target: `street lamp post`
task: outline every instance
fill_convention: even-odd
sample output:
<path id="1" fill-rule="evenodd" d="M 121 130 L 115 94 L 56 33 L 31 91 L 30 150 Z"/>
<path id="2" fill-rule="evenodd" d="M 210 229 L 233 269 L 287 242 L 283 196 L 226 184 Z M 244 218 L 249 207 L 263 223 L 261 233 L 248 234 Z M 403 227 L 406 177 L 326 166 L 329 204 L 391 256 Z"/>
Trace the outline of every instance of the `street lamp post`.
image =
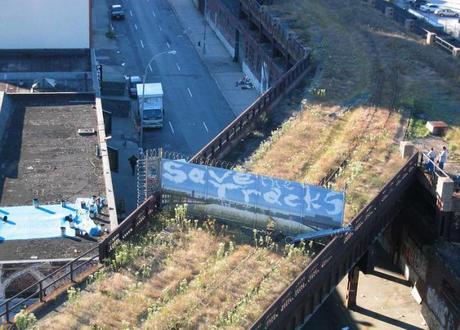
<path id="1" fill-rule="evenodd" d="M 152 62 L 159 56 L 166 54 L 174 55 L 177 53 L 176 50 L 169 50 L 171 51 L 166 51 L 156 54 L 150 59 L 145 68 L 143 79 L 142 98 L 140 116 L 140 147 L 143 148 L 143 117 L 145 98 L 145 85 L 147 74 L 147 70 Z"/>
<path id="2" fill-rule="evenodd" d="M 203 41 L 203 55 L 207 54 L 206 53 L 206 35 L 207 29 L 206 12 L 206 8 L 207 2 L 208 1 L 204 0 L 204 24 Z"/>

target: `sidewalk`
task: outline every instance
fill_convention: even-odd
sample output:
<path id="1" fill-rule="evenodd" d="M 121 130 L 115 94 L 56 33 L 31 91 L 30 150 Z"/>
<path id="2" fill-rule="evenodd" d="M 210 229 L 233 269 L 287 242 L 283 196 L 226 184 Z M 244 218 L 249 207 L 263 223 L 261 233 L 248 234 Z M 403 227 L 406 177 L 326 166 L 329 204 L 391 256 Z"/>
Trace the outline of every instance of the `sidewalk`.
<path id="1" fill-rule="evenodd" d="M 117 204 L 117 209 L 120 215 L 124 217 L 130 214 L 137 206 L 137 178 L 132 172 L 128 159 L 133 155 L 139 158 L 138 135 L 139 135 L 135 128 L 132 118 L 130 117 L 112 117 L 112 137 L 109 142 L 110 147 L 118 150 L 118 173 L 112 172 L 112 177 Z"/>
<path id="2" fill-rule="evenodd" d="M 118 150 L 118 172 L 111 172 L 117 209 L 119 217 L 124 218 L 137 207 L 137 186 L 136 177 L 132 173 L 128 158 L 134 155 L 138 156 L 138 133 L 131 117 L 131 111 L 128 111 L 129 115 L 123 114 L 105 105 L 104 110 L 112 110 L 112 132 L 110 140 L 107 141 L 109 147 Z M 124 74 L 125 69 L 121 64 L 122 54 L 119 53 L 116 39 L 108 39 L 105 35 L 108 29 L 110 22 L 107 9 L 108 5 L 106 0 L 93 2 L 93 27 L 92 32 L 96 57 L 100 64 L 104 65 L 104 73 L 106 76 L 112 73 Z M 126 93 L 124 95 L 112 96 L 102 95 L 103 99 L 124 102 L 131 102 Z"/>
<path id="3" fill-rule="evenodd" d="M 251 89 L 243 90 L 239 87 L 235 87 L 235 82 L 239 81 L 243 75 L 242 69 L 239 64 L 235 62 L 209 25 L 206 26 L 206 36 L 205 55 L 203 51 L 204 38 L 205 20 L 191 0 L 169 0 L 170 3 L 178 19 L 181 23 L 184 29 L 184 33 L 188 36 L 192 44 L 206 66 L 210 74 L 216 82 L 224 97 L 235 115 L 236 117 L 241 113 L 258 98 L 259 94 L 255 89 Z"/>

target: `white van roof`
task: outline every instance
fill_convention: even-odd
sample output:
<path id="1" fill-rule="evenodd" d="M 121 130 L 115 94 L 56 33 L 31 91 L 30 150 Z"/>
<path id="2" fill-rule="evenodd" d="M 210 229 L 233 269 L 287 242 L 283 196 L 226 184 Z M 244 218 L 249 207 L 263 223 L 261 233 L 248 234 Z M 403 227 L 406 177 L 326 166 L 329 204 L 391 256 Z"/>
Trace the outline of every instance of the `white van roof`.
<path id="1" fill-rule="evenodd" d="M 162 83 L 146 83 L 145 86 L 145 95 L 163 95 Z M 143 91 L 143 84 L 141 83 L 136 85 L 138 98 L 139 97 L 142 97 Z"/>

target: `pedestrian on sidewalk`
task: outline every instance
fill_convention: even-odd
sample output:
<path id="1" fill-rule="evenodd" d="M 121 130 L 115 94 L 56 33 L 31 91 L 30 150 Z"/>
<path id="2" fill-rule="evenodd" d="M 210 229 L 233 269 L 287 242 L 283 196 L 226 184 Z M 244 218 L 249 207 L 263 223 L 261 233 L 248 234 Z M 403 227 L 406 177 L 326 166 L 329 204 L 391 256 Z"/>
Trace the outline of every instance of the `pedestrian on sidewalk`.
<path id="1" fill-rule="evenodd" d="M 427 155 L 429 159 L 426 167 L 428 172 L 433 172 L 434 170 L 434 162 L 436 158 L 436 151 L 435 153 L 434 148 L 431 148 Z"/>
<path id="2" fill-rule="evenodd" d="M 132 174 L 134 177 L 135 173 L 135 170 L 138 158 L 133 154 L 128 160 L 130 164 L 132 170 Z"/>
<path id="3" fill-rule="evenodd" d="M 443 150 L 440 155 L 439 158 L 439 165 L 440 169 L 444 169 L 445 164 L 447 160 L 448 154 L 448 152 L 446 146 L 443 146 Z"/>

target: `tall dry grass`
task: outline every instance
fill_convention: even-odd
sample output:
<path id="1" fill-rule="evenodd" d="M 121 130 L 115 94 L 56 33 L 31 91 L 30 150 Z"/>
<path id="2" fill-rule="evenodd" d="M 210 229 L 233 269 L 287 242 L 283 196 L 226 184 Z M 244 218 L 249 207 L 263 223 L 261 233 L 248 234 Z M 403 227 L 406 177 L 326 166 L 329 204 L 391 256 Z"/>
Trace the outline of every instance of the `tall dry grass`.
<path id="1" fill-rule="evenodd" d="M 236 245 L 224 231 L 217 231 L 214 223 L 207 223 L 203 228 L 185 219 L 175 220 L 166 227 L 167 231 L 148 233 L 136 244 L 131 244 L 129 248 L 133 258 L 123 263 L 112 263 L 110 269 L 95 277 L 83 292 L 72 291 L 67 302 L 58 315 L 52 315 L 39 322 L 39 329 L 95 329 L 130 328 L 163 329 L 179 328 L 184 329 L 210 328 L 216 325 L 236 327 L 245 327 L 255 320 L 258 316 L 289 283 L 307 263 L 309 259 L 304 250 L 287 246 L 284 250 L 267 238 L 255 236 L 253 245 L 246 244 Z M 153 265 L 149 272 L 145 271 L 145 263 Z M 126 249 L 121 247 L 117 253 L 126 255 Z M 251 301 L 257 301 L 257 305 L 247 304 Z"/>

